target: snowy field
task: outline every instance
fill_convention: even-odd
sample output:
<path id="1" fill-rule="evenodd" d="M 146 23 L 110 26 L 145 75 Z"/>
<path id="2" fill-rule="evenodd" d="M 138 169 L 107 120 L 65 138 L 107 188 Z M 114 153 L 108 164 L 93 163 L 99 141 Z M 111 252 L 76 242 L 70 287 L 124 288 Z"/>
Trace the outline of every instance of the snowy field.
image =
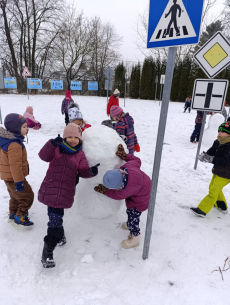
<path id="1" fill-rule="evenodd" d="M 5 305 L 21 304 L 64 305 L 131 305 L 135 304 L 166 305 L 230 305 L 230 270 L 224 273 L 224 282 L 219 272 L 210 273 L 219 267 L 223 267 L 225 259 L 230 255 L 230 214 L 225 215 L 214 209 L 204 219 L 197 217 L 188 210 L 190 206 L 196 207 L 207 192 L 212 173 L 210 164 L 199 163 L 197 172 L 193 170 L 197 145 L 188 142 L 193 129 L 196 112 L 183 113 L 183 104 L 170 103 L 164 145 L 149 259 L 143 262 L 142 255 L 147 211 L 141 215 L 141 246 L 135 249 L 125 250 L 120 247 L 120 242 L 127 237 L 127 232 L 120 228 L 121 223 L 126 220 L 125 205 L 117 214 L 105 219 L 90 219 L 81 215 L 77 204 L 65 211 L 64 224 L 67 240 L 66 246 L 55 248 L 54 255 L 56 265 L 55 269 L 44 269 L 40 261 L 43 245 L 43 238 L 46 233 L 48 218 L 45 206 L 37 201 L 38 190 L 49 165 L 39 159 L 38 154 L 41 147 L 51 138 L 62 132 L 65 126 L 60 110 L 63 96 L 30 96 L 29 102 L 26 96 L 8 95 L 0 95 L 0 103 L 3 117 L 12 112 L 23 114 L 28 105 L 34 106 L 34 117 L 42 123 L 41 131 L 29 131 L 29 141 L 26 145 L 30 167 L 29 181 L 35 193 L 35 201 L 30 211 L 31 220 L 35 223 L 34 228 L 30 230 L 17 229 L 7 222 L 9 197 L 4 182 L 0 180 L 0 304 Z M 142 151 L 136 155 L 142 159 L 142 168 L 151 178 L 160 109 L 159 104 L 152 101 L 134 100 L 127 99 L 125 110 L 131 114 L 135 121 L 135 129 Z M 105 118 L 106 98 L 72 96 L 78 103 L 85 119 L 93 126 L 98 126 Z M 230 185 L 223 190 L 230 204 Z M 119 104 L 123 106 L 123 98 Z M 217 134 L 213 133 L 213 141 Z M 206 150 L 208 146 L 201 149 Z"/>

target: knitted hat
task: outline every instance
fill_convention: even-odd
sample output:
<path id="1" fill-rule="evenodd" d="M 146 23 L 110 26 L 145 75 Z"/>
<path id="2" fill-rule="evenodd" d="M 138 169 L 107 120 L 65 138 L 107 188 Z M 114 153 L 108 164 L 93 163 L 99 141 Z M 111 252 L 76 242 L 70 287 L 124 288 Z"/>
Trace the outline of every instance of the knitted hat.
<path id="1" fill-rule="evenodd" d="M 70 98 L 71 100 L 71 91 L 66 90 L 66 95 L 65 93 L 66 98 Z"/>
<path id="2" fill-rule="evenodd" d="M 27 112 L 31 114 L 33 114 L 33 107 L 32 106 L 28 106 L 26 109 L 26 113 Z"/>
<path id="3" fill-rule="evenodd" d="M 230 134 L 230 122 L 228 121 L 226 122 L 221 124 L 218 129 L 218 132 L 223 132 L 229 134 Z"/>
<path id="4" fill-rule="evenodd" d="M 71 123 L 67 125 L 64 130 L 63 137 L 64 139 L 68 137 L 73 137 L 71 136 L 75 137 L 80 138 L 78 139 L 82 140 L 82 133 L 81 128 L 77 125 L 73 123 Z"/>
<path id="5" fill-rule="evenodd" d="M 123 111 L 123 109 L 121 107 L 117 106 L 112 106 L 110 109 L 110 113 L 111 117 L 114 117 L 119 118 L 121 114 Z"/>
<path id="6" fill-rule="evenodd" d="M 117 189 L 121 187 L 123 182 L 123 176 L 121 172 L 117 170 L 110 170 L 106 172 L 103 178 L 103 185 L 108 188 L 111 189 Z"/>
<path id="7" fill-rule="evenodd" d="M 120 96 L 120 91 L 117 89 L 116 88 L 113 94 L 118 96 L 119 94 Z"/>
<path id="8" fill-rule="evenodd" d="M 75 107 L 74 108 L 70 108 L 68 109 L 69 121 L 72 122 L 76 120 L 83 120 L 83 116 L 79 109 Z"/>
<path id="9" fill-rule="evenodd" d="M 13 113 L 10 114 L 9 114 L 5 117 L 4 124 L 6 129 L 11 132 L 18 135 L 21 135 L 21 128 L 24 123 L 27 123 L 27 120 L 21 115 Z"/>

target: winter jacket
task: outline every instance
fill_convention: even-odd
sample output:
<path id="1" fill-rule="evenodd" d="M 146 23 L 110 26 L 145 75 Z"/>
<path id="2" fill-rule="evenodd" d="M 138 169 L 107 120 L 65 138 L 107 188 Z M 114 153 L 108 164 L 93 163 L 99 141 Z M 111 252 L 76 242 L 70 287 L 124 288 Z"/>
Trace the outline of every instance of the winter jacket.
<path id="1" fill-rule="evenodd" d="M 119 106 L 119 98 L 116 98 L 112 95 L 111 94 L 107 107 L 107 112 L 108 116 L 110 114 L 110 110 L 112 106 Z"/>
<path id="2" fill-rule="evenodd" d="M 27 122 L 29 128 L 34 128 L 35 126 L 37 130 L 38 129 L 41 128 L 41 124 L 36 120 L 35 120 L 34 116 L 30 113 L 29 112 L 25 112 L 23 115 L 24 118 L 26 118 Z"/>
<path id="3" fill-rule="evenodd" d="M 1 180 L 9 181 L 18 182 L 24 181 L 25 177 L 29 174 L 29 166 L 27 158 L 27 152 L 23 142 L 24 137 L 22 136 L 18 137 L 13 134 L 2 127 L 0 127 L 0 172 Z"/>
<path id="4" fill-rule="evenodd" d="M 140 213 L 148 209 L 149 203 L 150 194 L 151 186 L 151 179 L 144 172 L 140 170 L 141 164 L 141 160 L 138 158 L 130 154 L 128 154 L 125 160 L 127 162 L 119 168 L 122 169 L 127 168 L 128 172 L 128 182 L 126 187 L 122 190 L 114 190 L 110 189 L 106 191 L 106 196 L 113 199 L 118 200 L 125 199 L 126 203 L 127 209 L 136 208 Z"/>
<path id="5" fill-rule="evenodd" d="M 186 100 L 185 105 L 185 107 L 191 107 L 191 101 Z"/>
<path id="6" fill-rule="evenodd" d="M 43 147 L 39 153 L 39 157 L 44 161 L 50 163 L 45 177 L 42 183 L 38 193 L 38 200 L 42 203 L 51 207 L 58 208 L 70 208 L 74 202 L 75 188 L 76 175 L 77 175 L 83 178 L 90 178 L 95 177 L 90 173 L 90 169 L 87 160 L 83 151 L 81 150 L 74 155 L 70 155 L 60 152 L 60 148 L 53 145 L 50 139 Z"/>
<path id="7" fill-rule="evenodd" d="M 91 127 L 91 125 L 89 124 L 84 124 L 84 126 L 83 124 L 81 128 L 82 132 L 86 130 L 86 129 Z"/>
<path id="8" fill-rule="evenodd" d="M 134 145 L 136 145 L 138 144 L 136 135 L 134 131 L 134 122 L 133 118 L 128 114 L 130 113 L 127 113 L 123 116 L 122 116 L 120 120 L 116 123 L 115 128 L 116 132 L 120 135 L 122 135 L 126 136 L 127 140 L 125 143 L 126 143 L 128 150 L 129 148 L 129 153 L 132 154 L 134 153 Z"/>
<path id="9" fill-rule="evenodd" d="M 204 113 L 203 111 L 197 111 L 197 115 L 195 121 L 196 124 L 202 124 L 203 117 Z"/>
<path id="10" fill-rule="evenodd" d="M 223 178 L 230 179 L 230 143 L 227 143 L 223 145 L 220 144 L 218 140 L 215 140 L 212 147 L 207 151 L 207 154 L 211 156 L 214 156 L 213 162 L 214 166 L 212 170 L 212 172 L 213 174 Z"/>
<path id="11" fill-rule="evenodd" d="M 62 114 L 67 113 L 68 115 L 68 108 L 70 104 L 74 103 L 73 99 L 71 98 L 72 99 L 67 99 L 65 98 L 62 102 L 61 110 Z"/>

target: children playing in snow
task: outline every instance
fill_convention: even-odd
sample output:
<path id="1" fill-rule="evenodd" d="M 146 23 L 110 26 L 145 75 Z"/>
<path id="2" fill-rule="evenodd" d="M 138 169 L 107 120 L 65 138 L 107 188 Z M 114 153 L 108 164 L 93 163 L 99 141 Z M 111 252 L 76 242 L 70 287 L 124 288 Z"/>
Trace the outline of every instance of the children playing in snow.
<path id="1" fill-rule="evenodd" d="M 199 142 L 200 133 L 203 119 L 204 112 L 202 111 L 197 111 L 197 115 L 195 121 L 195 128 L 190 138 L 190 142 L 195 143 Z"/>
<path id="2" fill-rule="evenodd" d="M 186 112 L 187 108 L 190 114 L 191 108 L 191 96 L 190 96 L 186 99 L 184 109 L 184 112 Z"/>
<path id="3" fill-rule="evenodd" d="M 74 102 L 71 96 L 71 91 L 68 91 L 67 89 L 66 94 L 64 100 L 62 102 L 61 110 L 62 114 L 65 114 L 65 120 L 66 126 L 67 126 L 69 122 L 68 109 L 69 105 L 70 105 Z"/>
<path id="4" fill-rule="evenodd" d="M 128 249 L 139 246 L 140 242 L 140 236 L 139 238 L 140 230 L 139 225 L 140 217 L 142 212 L 148 209 L 150 195 L 151 185 L 151 180 L 144 172 L 140 170 L 141 164 L 141 160 L 131 154 L 125 154 L 124 147 L 120 144 L 116 153 L 116 155 L 126 162 L 125 164 L 121 166 L 119 170 L 113 170 L 107 171 L 103 178 L 103 184 L 99 184 L 94 190 L 105 195 L 110 198 L 117 200 L 125 199 L 127 208 L 126 213 L 127 211 L 128 218 L 127 222 L 122 224 L 122 228 L 130 231 L 130 233 L 127 240 L 123 240 L 121 244 L 122 248 Z"/>
<path id="5" fill-rule="evenodd" d="M 70 124 L 71 122 L 75 124 L 76 124 L 81 128 L 82 132 L 86 129 L 90 127 L 91 127 L 91 125 L 86 123 L 83 118 L 83 116 L 79 109 L 79 107 L 75 102 L 68 107 L 68 113 Z"/>
<path id="6" fill-rule="evenodd" d="M 22 115 L 11 113 L 6 116 L 4 123 L 6 129 L 0 126 L 0 177 L 5 183 L 10 196 L 9 207 L 9 222 L 16 226 L 30 227 L 35 224 L 29 220 L 28 211 L 32 206 L 34 198 L 34 194 L 30 186 L 25 177 L 29 174 L 29 168 L 26 149 L 23 143 L 24 137 L 28 132 L 27 121 Z"/>
<path id="7" fill-rule="evenodd" d="M 26 109 L 26 111 L 23 115 L 24 118 L 26 118 L 27 122 L 29 128 L 33 128 L 33 129 L 37 130 L 41 128 L 41 124 L 37 121 L 35 119 L 33 115 L 33 108 L 32 106 L 28 106 Z"/>
<path id="8" fill-rule="evenodd" d="M 134 122 L 133 118 L 128 114 L 130 113 L 124 113 L 122 108 L 118 106 L 112 106 L 110 110 L 111 115 L 116 122 L 115 129 L 118 134 L 122 137 L 126 144 L 128 149 L 129 149 L 129 154 L 134 154 L 134 150 L 136 152 L 140 152 L 140 147 L 138 143 L 136 135 L 134 131 Z"/>
<path id="9" fill-rule="evenodd" d="M 76 174 L 83 178 L 90 178 L 95 177 L 98 173 L 98 164 L 90 168 L 84 153 L 82 150 L 82 132 L 80 127 L 73 123 L 71 123 L 64 128 L 63 139 L 59 136 L 53 140 L 49 140 L 40 151 L 39 156 L 43 161 L 50 163 L 45 177 L 41 185 L 38 195 L 38 200 L 48 206 L 48 216 L 49 218 L 47 234 L 44 239 L 44 246 L 42 256 L 42 263 L 44 268 L 50 268 L 55 267 L 55 263 L 53 259 L 53 252 L 57 244 L 61 246 L 66 243 L 66 239 L 64 233 L 63 223 L 64 209 L 70 208 L 74 202 L 75 188 L 75 184 Z"/>
<path id="10" fill-rule="evenodd" d="M 217 208 L 223 212 L 227 212 L 227 208 L 228 208 L 226 200 L 222 190 L 226 185 L 230 183 L 230 122 L 225 123 L 221 124 L 218 130 L 218 135 L 217 140 L 214 141 L 213 145 L 206 153 L 204 152 L 198 156 L 201 162 L 206 162 L 214 164 L 212 171 L 213 175 L 212 179 L 209 186 L 209 193 L 200 203 L 197 208 L 191 208 L 191 211 L 198 216 L 205 217 L 207 213 L 211 210 L 213 206 Z"/>
<path id="11" fill-rule="evenodd" d="M 112 106 L 119 106 L 119 101 L 120 91 L 117 89 L 115 89 L 114 93 L 110 96 L 109 101 L 107 107 L 107 114 L 108 118 L 110 115 L 112 120 L 112 114 L 111 116 L 110 110 Z"/>

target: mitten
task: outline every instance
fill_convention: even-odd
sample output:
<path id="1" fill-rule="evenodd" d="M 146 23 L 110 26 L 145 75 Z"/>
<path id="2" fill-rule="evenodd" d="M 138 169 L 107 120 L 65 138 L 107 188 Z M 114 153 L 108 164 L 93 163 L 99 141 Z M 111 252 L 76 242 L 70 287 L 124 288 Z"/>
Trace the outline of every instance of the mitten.
<path id="1" fill-rule="evenodd" d="M 214 156 L 211 156 L 206 153 L 203 160 L 205 160 L 202 162 L 212 163 L 212 162 L 214 158 Z"/>
<path id="2" fill-rule="evenodd" d="M 15 183 L 16 185 L 16 191 L 18 192 L 22 192 L 24 189 L 24 181 L 19 182 Z"/>
<path id="3" fill-rule="evenodd" d="M 198 159 L 202 162 L 204 162 L 204 158 L 206 154 L 207 153 L 203 151 L 198 157 Z"/>
<path id="4" fill-rule="evenodd" d="M 136 152 L 140 152 L 140 148 L 139 144 L 135 145 L 134 146 L 134 151 Z"/>
<path id="5" fill-rule="evenodd" d="M 117 149 L 116 155 L 122 159 L 123 160 L 125 160 L 127 155 L 122 144 L 119 144 L 118 147 L 118 151 Z"/>
<path id="6" fill-rule="evenodd" d="M 107 188 L 102 184 L 100 184 L 93 189 L 97 192 L 105 195 L 107 190 L 109 189 Z"/>
<path id="7" fill-rule="evenodd" d="M 56 139 L 51 140 L 51 142 L 54 146 L 58 146 L 61 145 L 62 141 L 63 141 L 62 136 L 61 138 L 59 133 L 58 136 L 59 137 L 54 138 Z"/>
<path id="8" fill-rule="evenodd" d="M 98 174 L 98 166 L 100 166 L 100 163 L 96 165 L 91 167 L 90 169 L 90 173 L 95 176 Z"/>

